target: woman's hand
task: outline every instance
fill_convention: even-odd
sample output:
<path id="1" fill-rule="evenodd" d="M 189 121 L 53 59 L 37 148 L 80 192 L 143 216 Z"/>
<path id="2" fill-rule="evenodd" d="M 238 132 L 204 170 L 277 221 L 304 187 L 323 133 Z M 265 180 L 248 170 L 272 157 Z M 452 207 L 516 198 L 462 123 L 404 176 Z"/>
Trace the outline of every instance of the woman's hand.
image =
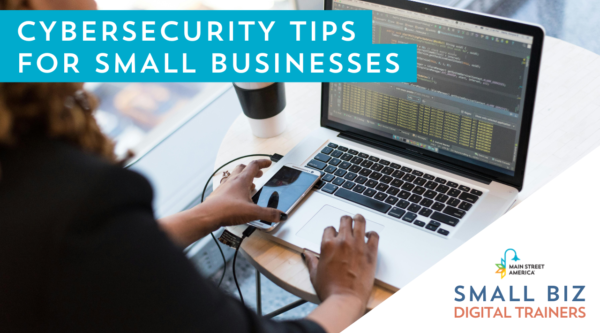
<path id="1" fill-rule="evenodd" d="M 287 219 L 287 215 L 283 212 L 277 209 L 260 207 L 253 202 L 251 197 L 255 187 L 253 183 L 254 178 L 260 178 L 263 173 L 261 169 L 271 166 L 271 161 L 267 159 L 251 161 L 248 166 L 242 165 L 238 165 L 213 193 L 205 200 L 205 202 L 197 207 L 207 214 L 210 214 L 217 223 L 216 227 L 237 225 L 246 223 L 256 220 L 262 220 L 270 222 L 279 222 Z"/>
<path id="2" fill-rule="evenodd" d="M 248 166 L 240 165 L 235 168 L 231 174 L 203 203 L 185 211 L 160 219 L 159 224 L 172 240 L 184 247 L 205 236 L 223 226 L 238 225 L 261 219 L 270 222 L 279 222 L 287 219 L 287 215 L 277 209 L 260 207 L 252 202 L 251 195 L 255 187 L 253 180 L 263 175 L 261 169 L 271 166 L 271 161 L 266 159 L 252 161 Z"/>
<path id="3" fill-rule="evenodd" d="M 339 233 L 332 227 L 325 228 L 322 240 L 320 258 L 313 253 L 308 251 L 302 252 L 310 274 L 310 278 L 319 298 L 323 301 L 322 305 L 309 315 L 309 319 L 315 320 L 329 332 L 339 332 L 354 321 L 364 314 L 374 283 L 379 237 L 377 233 L 371 231 L 365 235 L 366 221 L 362 215 L 357 215 L 352 218 L 348 216 L 341 217 Z"/>

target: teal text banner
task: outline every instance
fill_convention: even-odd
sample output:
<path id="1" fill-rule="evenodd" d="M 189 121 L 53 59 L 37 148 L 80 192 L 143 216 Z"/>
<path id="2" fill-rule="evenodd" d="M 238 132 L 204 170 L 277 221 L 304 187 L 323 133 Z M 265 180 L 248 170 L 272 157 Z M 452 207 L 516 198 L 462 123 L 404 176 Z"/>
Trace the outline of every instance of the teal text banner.
<path id="1" fill-rule="evenodd" d="M 373 44 L 372 11 L 0 11 L 0 82 L 333 82 L 416 82 L 416 44 Z"/>

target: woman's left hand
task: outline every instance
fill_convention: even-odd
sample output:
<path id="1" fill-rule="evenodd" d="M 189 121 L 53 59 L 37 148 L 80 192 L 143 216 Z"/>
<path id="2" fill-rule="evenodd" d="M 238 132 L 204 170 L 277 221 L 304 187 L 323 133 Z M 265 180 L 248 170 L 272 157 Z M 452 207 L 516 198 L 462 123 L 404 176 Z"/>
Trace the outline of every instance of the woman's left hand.
<path id="1" fill-rule="evenodd" d="M 256 205 L 252 200 L 252 193 L 256 187 L 253 183 L 254 178 L 260 178 L 263 173 L 261 169 L 271 166 L 271 161 L 267 159 L 251 161 L 248 166 L 242 165 L 238 165 L 231 173 L 209 197 L 197 208 L 202 208 L 203 213 L 209 213 L 218 222 L 218 226 L 229 226 L 243 224 L 256 220 L 262 220 L 270 222 L 279 222 L 286 219 L 287 215 L 281 211 L 273 208 L 266 208 Z"/>
<path id="2" fill-rule="evenodd" d="M 287 219 L 287 215 L 281 211 L 273 208 L 264 208 L 253 203 L 251 196 L 255 187 L 253 180 L 263 175 L 261 169 L 271 166 L 271 161 L 266 159 L 252 161 L 248 166 L 240 165 L 235 168 L 229 177 L 223 181 L 219 187 L 201 204 L 190 209 L 158 220 L 159 224 L 172 240 L 184 247 L 216 230 L 220 227 L 244 224 L 256 220 L 262 220 L 270 222 L 279 222 Z"/>

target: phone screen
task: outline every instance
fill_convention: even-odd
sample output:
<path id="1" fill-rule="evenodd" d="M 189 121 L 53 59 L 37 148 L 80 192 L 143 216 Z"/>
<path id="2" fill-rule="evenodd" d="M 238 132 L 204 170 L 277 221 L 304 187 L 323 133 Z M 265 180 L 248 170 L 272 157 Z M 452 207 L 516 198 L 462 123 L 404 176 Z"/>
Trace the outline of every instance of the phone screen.
<path id="1" fill-rule="evenodd" d="M 306 191 L 318 179 L 318 175 L 313 174 L 285 166 L 283 166 L 253 197 L 253 201 L 260 206 L 267 207 L 276 208 L 286 213 L 301 197 Z"/>

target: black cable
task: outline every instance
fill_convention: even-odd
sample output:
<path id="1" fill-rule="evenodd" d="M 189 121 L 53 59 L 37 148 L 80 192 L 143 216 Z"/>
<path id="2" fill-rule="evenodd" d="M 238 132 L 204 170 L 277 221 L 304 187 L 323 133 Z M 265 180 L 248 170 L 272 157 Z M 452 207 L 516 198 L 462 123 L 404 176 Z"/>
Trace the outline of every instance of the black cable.
<path id="1" fill-rule="evenodd" d="M 206 190 L 215 175 L 223 168 L 231 163 L 241 159 L 252 157 L 269 157 L 271 161 L 276 163 L 284 157 L 279 154 L 250 154 L 233 159 L 217 168 L 209 178 L 206 183 L 200 196 L 200 203 L 204 202 Z M 233 265 L 233 274 L 235 283 L 241 299 L 242 303 L 244 303 L 243 297 L 237 279 L 235 271 L 235 265 L 238 252 L 242 242 L 244 238 L 248 237 L 254 232 L 255 228 L 253 227 L 248 227 L 243 233 L 242 239 L 240 241 L 237 246 L 234 254 Z M 210 232 L 211 236 L 218 248 L 222 257 L 223 263 L 223 272 L 217 286 L 220 287 L 225 276 L 226 272 L 227 261 L 225 257 L 224 253 L 218 241 L 213 232 Z"/>
<path id="2" fill-rule="evenodd" d="M 213 173 L 209 178 L 205 185 L 201 195 L 201 199 L 200 203 L 203 203 L 206 190 L 209 184 L 212 180 L 215 175 L 223 168 L 231 163 L 244 158 L 255 157 L 275 157 L 280 158 L 278 154 L 271 155 L 267 154 L 252 154 L 239 157 L 228 162 L 224 164 L 217 169 Z M 224 253 L 218 241 L 213 232 L 210 233 L 219 250 L 223 260 L 223 272 L 217 287 L 220 287 L 226 273 L 226 269 L 227 261 L 225 257 Z M 235 251 L 233 264 L 234 266 L 233 271 L 234 279 L 235 283 L 243 303 L 243 299 L 235 274 L 235 263 L 239 246 L 239 244 Z"/>
<path id="3" fill-rule="evenodd" d="M 233 262 L 232 266 L 234 281 L 240 297 L 240 299 L 243 305 L 245 306 L 245 305 L 242 293 L 238 282 L 237 279 L 235 270 L 236 264 L 237 255 L 239 251 L 242 241 L 240 241 L 237 246 L 234 255 Z"/>
<path id="4" fill-rule="evenodd" d="M 244 231 L 242 235 L 242 237 L 236 247 L 236 252 L 235 250 L 232 266 L 234 281 L 240 297 L 240 299 L 243 305 L 245 305 L 241 289 L 237 280 L 235 269 L 237 256 L 243 240 L 250 236 L 256 229 L 256 228 L 252 226 L 248 226 Z"/>
<path id="5" fill-rule="evenodd" d="M 223 251 L 218 241 L 213 233 L 213 232 L 210 233 L 215 243 L 216 243 L 222 257 L 224 263 L 223 268 L 223 272 L 217 286 L 219 289 L 222 282 L 223 281 L 226 271 L 226 266 L 227 262 Z"/>

